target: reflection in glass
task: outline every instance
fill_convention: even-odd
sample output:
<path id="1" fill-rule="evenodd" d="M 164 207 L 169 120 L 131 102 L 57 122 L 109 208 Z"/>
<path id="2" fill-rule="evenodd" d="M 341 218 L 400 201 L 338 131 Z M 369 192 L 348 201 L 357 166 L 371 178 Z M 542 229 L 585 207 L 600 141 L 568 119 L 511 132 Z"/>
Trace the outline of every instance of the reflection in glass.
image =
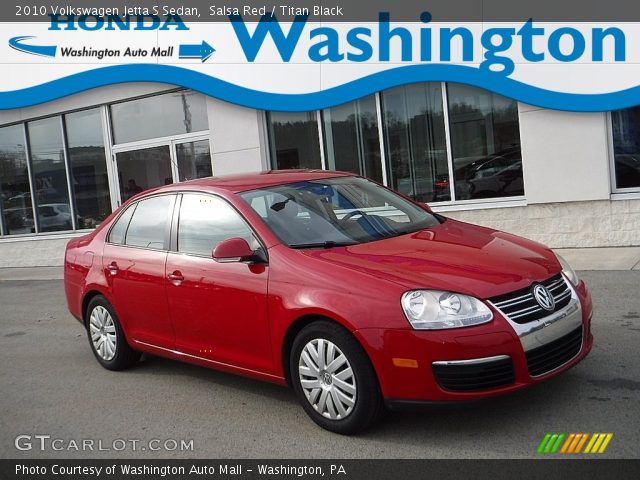
<path id="1" fill-rule="evenodd" d="M 237 237 L 245 239 L 253 249 L 258 248 L 250 229 L 239 214 L 225 201 L 212 195 L 184 194 L 180 208 L 178 232 L 178 251 L 182 252 L 210 257 L 215 246 L 222 241 L 231 238 Z"/>
<path id="2" fill-rule="evenodd" d="M 450 121 L 453 165 L 455 177 L 456 199 L 467 199 L 518 196 L 524 194 L 517 102 L 478 88 L 459 84 L 448 84 L 449 117 Z"/>
<path id="3" fill-rule="evenodd" d="M 389 167 L 389 185 L 394 189 L 419 201 L 428 202 L 450 200 L 450 191 L 441 85 L 437 83 L 424 83 L 393 88 L 382 93 L 387 160 Z"/>
<path id="4" fill-rule="evenodd" d="M 60 117 L 53 117 L 27 123 L 29 137 L 31 157 L 39 231 L 42 232 L 64 230 L 71 230 L 73 226 L 69 200 L 68 186 L 64 158 L 64 153 Z"/>
<path id="5" fill-rule="evenodd" d="M 109 235 L 108 242 L 116 244 L 123 244 L 125 240 L 126 233 L 133 214 L 138 204 L 134 202 L 133 204 L 128 206 L 124 213 L 121 214 L 111 229 Z"/>
<path id="6" fill-rule="evenodd" d="M 351 172 L 382 182 L 382 172 L 375 97 L 370 96 L 353 102 L 328 109 L 323 111 L 326 155 L 328 168 L 332 170 L 338 170 Z"/>
<path id="7" fill-rule="evenodd" d="M 212 176 L 212 169 L 209 140 L 202 140 L 198 141 L 181 143 L 176 145 L 176 152 L 179 177 L 179 181 L 184 181 L 199 178 L 209 177 Z"/>
<path id="8" fill-rule="evenodd" d="M 315 112 L 269 112 L 268 119 L 272 157 L 275 169 L 292 169 L 303 168 L 320 169 L 321 165 L 318 126 Z"/>
<path id="9" fill-rule="evenodd" d="M 640 107 L 636 107 L 624 110 L 616 111 L 611 113 L 612 120 L 615 167 L 615 172 L 616 188 L 620 189 L 627 188 L 635 188 L 640 187 Z"/>
<path id="10" fill-rule="evenodd" d="M 72 185 L 77 215 L 79 219 L 78 228 L 93 228 L 103 220 L 111 213 L 111 209 L 102 123 L 99 109 L 93 109 L 65 115 L 65 120 Z"/>
<path id="11" fill-rule="evenodd" d="M 115 104 L 110 107 L 111 111 L 114 142 L 117 144 L 207 130 L 208 123 L 205 97 L 201 94 L 189 91 L 179 91 Z"/>
<path id="12" fill-rule="evenodd" d="M 29 183 L 24 134 L 22 125 L 0 128 L 0 208 L 4 229 L 4 235 L 9 235 L 30 233 L 34 232 L 33 211 Z"/>
<path id="13" fill-rule="evenodd" d="M 163 249 L 166 229 L 169 213 L 169 209 L 173 196 L 171 195 L 161 195 L 152 197 L 139 202 L 130 221 L 126 234 L 125 244 L 129 245 L 155 249 Z"/>
<path id="14" fill-rule="evenodd" d="M 118 153 L 116 155 L 121 196 L 122 202 L 142 191 L 159 186 L 173 183 L 172 176 L 170 154 L 168 145 L 154 147 Z"/>

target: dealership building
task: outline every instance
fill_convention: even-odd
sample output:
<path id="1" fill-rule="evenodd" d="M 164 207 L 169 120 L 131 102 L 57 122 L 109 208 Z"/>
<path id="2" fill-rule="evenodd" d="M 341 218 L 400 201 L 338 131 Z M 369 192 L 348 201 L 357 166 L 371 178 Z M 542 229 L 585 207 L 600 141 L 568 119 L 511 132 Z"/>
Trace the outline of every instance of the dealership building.
<path id="1" fill-rule="evenodd" d="M 160 84 L 123 84 L 100 88 L 32 107 L 0 111 L 0 267 L 61 266 L 65 242 L 94 228 L 127 198 L 147 188 L 200 177 L 275 169 L 305 168 L 345 170 L 369 177 L 429 205 L 445 215 L 518 234 L 557 247 L 640 246 L 640 107 L 608 113 L 580 113 L 548 110 L 510 100 L 482 89 L 454 83 L 427 82 L 396 87 L 326 110 L 302 112 L 261 111 L 235 105 L 191 91 Z"/>

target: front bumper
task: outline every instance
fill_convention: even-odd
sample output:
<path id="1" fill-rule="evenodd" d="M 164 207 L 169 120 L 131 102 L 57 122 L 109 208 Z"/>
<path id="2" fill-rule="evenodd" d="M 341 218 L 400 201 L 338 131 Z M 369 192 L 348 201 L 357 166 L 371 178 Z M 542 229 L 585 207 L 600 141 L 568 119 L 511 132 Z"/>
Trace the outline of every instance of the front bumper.
<path id="1" fill-rule="evenodd" d="M 474 327 L 435 331 L 420 331 L 409 329 L 364 329 L 356 331 L 356 335 L 367 350 L 378 375 L 383 395 L 388 404 L 394 405 L 421 402 L 438 402 L 476 400 L 514 391 L 550 378 L 572 367 L 581 361 L 591 350 L 593 342 L 590 325 L 592 310 L 591 297 L 583 282 L 576 288 L 572 288 L 572 301 L 564 308 L 538 321 L 522 324 L 515 324 L 493 306 L 494 320 L 487 324 Z M 512 361 L 513 375 L 506 384 L 493 387 L 490 383 L 478 383 L 477 387 L 465 390 L 454 390 L 435 373 L 438 367 L 449 364 L 455 369 L 459 369 L 458 364 L 481 362 L 488 358 L 497 368 L 504 367 L 504 358 Z M 548 368 L 534 368 L 532 362 L 538 362 L 547 355 L 553 361 L 563 338 L 574 338 L 580 332 L 579 346 L 575 343 L 576 353 L 556 364 L 551 361 Z M 504 370 L 486 373 L 495 376 L 503 375 Z"/>

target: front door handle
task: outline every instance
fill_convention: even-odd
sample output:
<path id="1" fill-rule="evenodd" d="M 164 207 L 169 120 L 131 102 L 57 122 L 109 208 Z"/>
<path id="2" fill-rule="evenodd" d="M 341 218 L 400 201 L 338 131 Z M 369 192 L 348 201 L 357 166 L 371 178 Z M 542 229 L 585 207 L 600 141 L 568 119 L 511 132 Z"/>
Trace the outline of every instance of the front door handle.
<path id="1" fill-rule="evenodd" d="M 172 273 L 168 275 L 168 279 L 175 285 L 180 285 L 184 279 L 184 277 L 181 273 L 181 272 L 177 270 Z"/>

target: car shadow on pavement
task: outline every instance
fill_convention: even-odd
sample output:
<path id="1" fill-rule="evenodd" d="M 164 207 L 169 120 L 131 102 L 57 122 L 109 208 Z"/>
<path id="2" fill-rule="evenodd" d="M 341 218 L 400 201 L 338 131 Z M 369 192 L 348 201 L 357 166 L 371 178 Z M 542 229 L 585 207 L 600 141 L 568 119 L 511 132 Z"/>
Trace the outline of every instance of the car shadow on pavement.
<path id="1" fill-rule="evenodd" d="M 454 431 L 460 434 L 478 435 L 482 432 L 498 431 L 505 429 L 505 418 L 512 422 L 531 424 L 539 415 L 543 416 L 547 412 L 570 407 L 575 401 L 575 394 L 584 380 L 575 370 L 571 370 L 560 377 L 508 394 L 478 401 L 429 405 L 400 412 L 388 412 L 383 420 L 357 437 L 363 440 L 385 439 L 385 441 L 421 444 L 433 442 L 440 435 L 446 435 Z M 296 416 L 302 412 L 292 389 L 207 368 L 145 354 L 139 365 L 127 372 L 132 375 L 151 376 L 164 376 L 176 378 L 189 378 L 214 386 L 217 390 L 226 389 L 231 394 L 241 393 L 243 398 L 256 402 L 256 407 L 264 408 L 265 404 L 282 402 L 295 408 L 285 410 Z M 321 431 L 323 435 L 335 435 L 328 432 Z"/>
<path id="2" fill-rule="evenodd" d="M 155 356 L 145 353 L 139 363 L 133 368 L 126 371 L 134 375 L 155 376 L 168 376 L 186 378 L 191 378 L 211 383 L 215 386 L 257 395 L 263 395 L 269 398 L 294 404 L 297 402 L 292 390 L 270 383 L 192 364 Z"/>
<path id="3" fill-rule="evenodd" d="M 571 371 L 565 373 L 560 377 L 550 379 L 541 384 L 533 385 L 518 391 L 482 400 L 454 403 L 433 404 L 405 411 L 389 412 L 385 420 L 363 435 L 369 438 L 383 438 L 388 442 L 411 443 L 418 445 L 433 445 L 438 443 L 438 439 L 450 438 L 452 434 L 469 436 L 482 443 L 484 438 L 495 437 L 510 430 L 522 431 L 523 426 L 529 425 L 533 432 L 554 416 L 554 412 L 573 409 L 576 402 L 576 392 L 581 390 L 580 384 L 585 380 L 580 375 Z"/>

